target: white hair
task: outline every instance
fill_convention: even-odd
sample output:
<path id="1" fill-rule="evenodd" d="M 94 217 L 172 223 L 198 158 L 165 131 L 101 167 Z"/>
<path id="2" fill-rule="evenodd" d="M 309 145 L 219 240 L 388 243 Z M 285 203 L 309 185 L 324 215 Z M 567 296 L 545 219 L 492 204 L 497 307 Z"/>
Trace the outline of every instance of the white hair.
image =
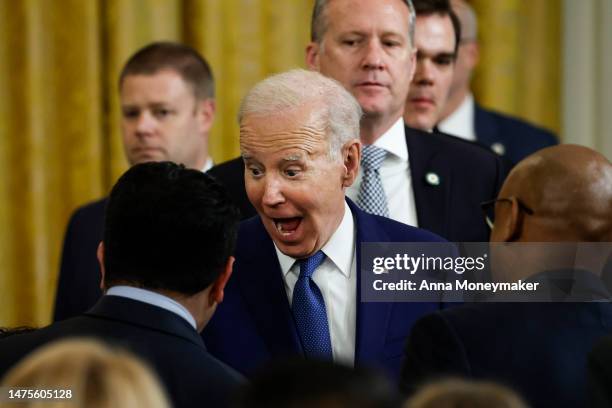
<path id="1" fill-rule="evenodd" d="M 329 147 L 330 158 L 340 158 L 341 148 L 347 142 L 353 139 L 359 139 L 359 126 L 362 113 L 361 107 L 355 99 L 340 83 L 317 72 L 300 69 L 295 69 L 268 77 L 254 86 L 243 99 L 239 109 L 238 118 L 240 124 L 247 115 L 271 115 L 290 110 L 309 104 L 315 104 L 315 116 L 322 128 L 325 128 Z"/>

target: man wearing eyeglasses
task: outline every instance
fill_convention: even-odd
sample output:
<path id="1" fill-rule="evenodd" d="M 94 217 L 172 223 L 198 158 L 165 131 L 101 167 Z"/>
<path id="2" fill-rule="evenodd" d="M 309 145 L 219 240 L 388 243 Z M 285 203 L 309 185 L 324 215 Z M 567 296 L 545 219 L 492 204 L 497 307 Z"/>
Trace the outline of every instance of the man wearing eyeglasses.
<path id="1" fill-rule="evenodd" d="M 523 303 L 483 303 L 467 305 L 434 313 L 418 321 L 412 331 L 406 349 L 402 377 L 402 389 L 409 394 L 421 382 L 449 375 L 500 381 L 513 387 L 534 407 L 555 406 L 586 406 L 586 357 L 597 338 L 612 332 L 612 306 L 609 293 L 600 278 L 612 241 L 612 164 L 602 155 L 588 148 L 575 145 L 560 145 L 540 150 L 519 163 L 509 175 L 496 200 L 484 204 L 486 208 L 493 206 L 495 218 L 492 222 L 491 242 L 497 245 L 491 273 L 496 280 L 541 282 L 547 290 L 530 299 L 543 300 L 543 293 L 556 303 L 532 303 L 523 295 Z M 542 243 L 547 243 L 547 250 L 536 250 L 544 247 Z M 590 256 L 580 256 L 587 249 Z"/>
<path id="2" fill-rule="evenodd" d="M 558 143 L 557 137 L 548 130 L 533 125 L 514 117 L 485 109 L 476 102 L 470 88 L 473 71 L 478 63 L 479 57 L 479 47 L 477 37 L 477 21 L 475 12 L 469 4 L 463 0 L 451 0 L 452 6 L 461 23 L 461 36 L 454 66 L 454 71 L 446 103 L 437 119 L 439 129 L 444 132 L 467 140 L 476 141 L 487 146 L 496 153 L 504 157 L 514 164 L 535 151 Z"/>

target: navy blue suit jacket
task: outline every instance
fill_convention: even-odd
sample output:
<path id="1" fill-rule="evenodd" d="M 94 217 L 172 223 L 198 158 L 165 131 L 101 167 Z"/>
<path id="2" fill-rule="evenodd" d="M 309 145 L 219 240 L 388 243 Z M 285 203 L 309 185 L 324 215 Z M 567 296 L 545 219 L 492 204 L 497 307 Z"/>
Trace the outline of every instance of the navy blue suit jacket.
<path id="1" fill-rule="evenodd" d="M 489 238 L 489 230 L 486 224 L 479 203 L 495 198 L 508 172 L 498 156 L 482 146 L 441 133 L 428 133 L 406 127 L 405 134 L 409 154 L 410 170 L 419 228 L 428 230 L 452 242 L 486 242 Z M 245 219 L 257 214 L 246 196 L 244 181 L 244 167 L 241 157 L 215 166 L 208 172 L 224 185 Z M 437 185 L 433 184 L 427 179 L 429 174 L 436 174 L 441 182 Z"/>
<path id="2" fill-rule="evenodd" d="M 408 394 L 413 393 L 422 383 L 448 376 L 455 376 L 494 381 L 509 386 L 519 393 L 531 407 L 586 407 L 587 355 L 599 337 L 612 332 L 612 304 L 608 302 L 592 302 L 588 303 L 485 303 L 465 305 L 436 312 L 419 320 L 414 327 L 406 347 L 406 356 L 401 375 L 401 388 Z M 594 288 L 593 293 L 607 293 L 602 283 L 589 282 L 586 287 Z"/>
<path id="3" fill-rule="evenodd" d="M 42 345 L 58 339 L 70 337 L 92 337 L 127 349 L 147 362 L 153 367 L 167 390 L 174 407 L 228 406 L 232 395 L 244 380 L 243 376 L 210 355 L 197 331 L 178 315 L 161 308 L 134 300 L 116 296 L 104 296 L 93 308 L 83 315 L 55 323 L 48 327 L 31 332 L 12 336 L 0 341 L 0 376 L 29 352 Z"/>
<path id="4" fill-rule="evenodd" d="M 475 117 L 474 119 L 476 136 L 479 142 L 491 148 L 502 146 L 504 151 L 503 155 L 514 165 L 527 156 L 534 152 L 543 148 L 557 144 L 559 139 L 551 132 L 541 127 L 537 127 L 519 119 L 483 108 L 475 103 Z"/>
<path id="5" fill-rule="evenodd" d="M 102 295 L 100 288 L 101 273 L 96 254 L 97 247 L 103 237 L 104 215 L 107 197 L 83 206 L 76 210 L 70 219 L 65 235 L 60 269 L 57 287 L 53 320 L 57 321 L 76 316 L 90 309 L 99 300 Z"/>
<path id="6" fill-rule="evenodd" d="M 278 259 L 272 241 L 258 216 L 241 223 L 238 239 L 233 274 L 226 288 L 224 301 L 219 306 L 213 318 L 202 333 L 211 353 L 229 365 L 248 375 L 269 361 L 292 355 L 303 355 L 302 349 L 287 296 Z M 392 378 L 397 379 L 400 367 L 403 345 L 412 325 L 421 315 L 440 309 L 441 303 L 372 303 L 360 301 L 360 242 L 445 242 L 442 238 L 426 231 L 411 227 L 386 218 L 367 214 L 348 201 L 356 224 L 357 294 L 355 364 L 376 366 L 386 371 Z"/>

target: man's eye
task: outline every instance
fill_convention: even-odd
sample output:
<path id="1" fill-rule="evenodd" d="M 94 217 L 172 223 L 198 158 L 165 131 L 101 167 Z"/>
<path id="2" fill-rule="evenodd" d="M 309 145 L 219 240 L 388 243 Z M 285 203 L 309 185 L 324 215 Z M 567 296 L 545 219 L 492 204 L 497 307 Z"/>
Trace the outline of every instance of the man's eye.
<path id="1" fill-rule="evenodd" d="M 252 166 L 249 170 L 252 176 L 260 176 L 262 174 L 261 170 L 257 168 L 252 168 Z"/>
<path id="2" fill-rule="evenodd" d="M 126 118 L 130 119 L 137 118 L 139 115 L 139 111 L 135 110 L 124 110 L 123 113 L 123 117 Z"/>
<path id="3" fill-rule="evenodd" d="M 434 59 L 434 63 L 438 65 L 443 65 L 441 66 L 449 65 L 453 63 L 453 57 L 449 56 L 444 56 L 442 57 L 438 57 Z"/>
<path id="4" fill-rule="evenodd" d="M 343 44 L 349 46 L 353 46 L 357 45 L 357 40 L 351 39 L 347 39 L 342 41 Z"/>
<path id="5" fill-rule="evenodd" d="M 168 109 L 164 109 L 163 108 L 159 109 L 155 109 L 153 112 L 154 116 L 158 118 L 163 118 L 168 116 L 172 112 Z"/>
<path id="6" fill-rule="evenodd" d="M 384 41 L 383 44 L 384 45 L 388 47 L 396 47 L 400 45 L 400 43 L 396 41 Z"/>
<path id="7" fill-rule="evenodd" d="M 285 172 L 288 177 L 295 177 L 299 174 L 299 170 L 295 169 L 289 169 L 285 170 Z"/>

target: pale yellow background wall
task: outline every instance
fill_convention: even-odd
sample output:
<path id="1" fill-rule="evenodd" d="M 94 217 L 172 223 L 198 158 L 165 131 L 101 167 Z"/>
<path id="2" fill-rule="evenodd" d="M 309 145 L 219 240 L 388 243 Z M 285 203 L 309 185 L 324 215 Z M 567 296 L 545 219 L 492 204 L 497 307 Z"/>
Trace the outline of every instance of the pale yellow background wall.
<path id="1" fill-rule="evenodd" d="M 216 77 L 218 113 L 211 140 L 213 157 L 217 162 L 234 157 L 238 154 L 238 133 L 235 118 L 239 101 L 249 87 L 269 74 L 303 65 L 303 53 L 308 37 L 312 0 L 0 0 L 0 326 L 46 324 L 50 319 L 63 234 L 69 215 L 77 206 L 106 194 L 113 182 L 126 168 L 118 126 L 119 115 L 116 80 L 120 67 L 131 53 L 148 42 L 159 39 L 180 40 L 194 46 L 210 61 Z M 476 83 L 478 96 L 486 105 L 522 115 L 555 129 L 559 129 L 558 100 L 559 13 L 554 0 L 474 0 L 481 20 L 483 46 L 487 49 Z"/>

